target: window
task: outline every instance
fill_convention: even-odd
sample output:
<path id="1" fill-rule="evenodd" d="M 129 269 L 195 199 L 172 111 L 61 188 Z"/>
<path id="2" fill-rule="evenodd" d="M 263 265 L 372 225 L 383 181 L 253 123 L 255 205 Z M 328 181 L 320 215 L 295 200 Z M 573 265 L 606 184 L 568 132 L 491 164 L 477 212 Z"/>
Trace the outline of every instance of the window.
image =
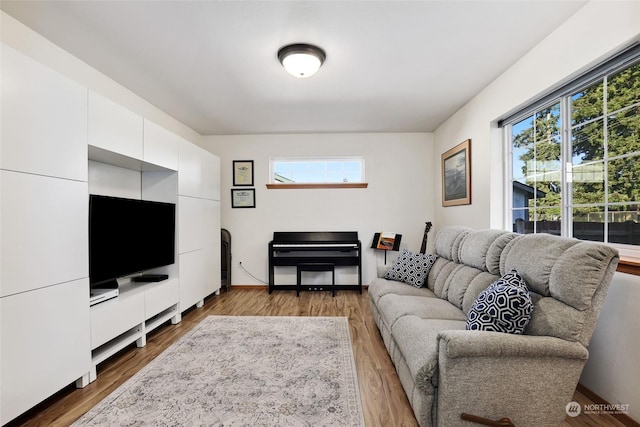
<path id="1" fill-rule="evenodd" d="M 335 184 L 364 183 L 364 159 L 360 157 L 350 157 L 346 158 L 283 158 L 271 159 L 271 174 L 270 183 L 275 184 Z"/>
<path id="2" fill-rule="evenodd" d="M 509 181 L 511 205 L 510 213 L 513 230 L 520 233 L 548 233 L 607 243 L 640 245 L 640 49 L 635 47 L 534 105 L 500 124 L 504 126 L 511 162 Z"/>

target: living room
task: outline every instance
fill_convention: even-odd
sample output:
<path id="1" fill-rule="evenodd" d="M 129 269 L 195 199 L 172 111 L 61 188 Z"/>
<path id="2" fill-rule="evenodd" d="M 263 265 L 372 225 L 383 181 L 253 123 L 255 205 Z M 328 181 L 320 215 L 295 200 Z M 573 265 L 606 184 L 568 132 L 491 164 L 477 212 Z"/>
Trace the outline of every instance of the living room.
<path id="1" fill-rule="evenodd" d="M 385 264 L 382 252 L 369 249 L 374 233 L 384 230 L 401 233 L 403 246 L 415 250 L 420 247 L 425 221 L 432 221 L 436 230 L 449 225 L 463 225 L 475 228 L 506 229 L 504 136 L 498 121 L 640 40 L 637 18 L 640 14 L 639 2 L 591 2 L 583 5 L 542 40 L 446 118 L 432 131 L 357 132 L 352 130 L 336 131 L 332 129 L 309 132 L 297 131 L 270 133 L 201 134 L 47 40 L 13 18 L 6 11 L 2 11 L 2 42 L 163 127 L 220 158 L 220 226 L 231 231 L 233 238 L 232 285 L 263 287 L 267 272 L 267 247 L 274 231 L 295 230 L 356 230 L 363 245 L 363 284 L 369 284 L 376 276 L 378 267 Z M 581 381 L 584 386 L 611 403 L 630 404 L 629 417 L 640 420 L 640 390 L 635 380 L 640 374 L 634 357 L 640 348 L 635 310 L 640 301 L 637 275 L 616 273 L 590 348 L 591 355 Z M 271 158 L 286 157 L 327 158 L 359 156 L 365 160 L 367 189 L 269 189 Z M 472 204 L 453 207 L 442 207 L 441 154 L 469 138 L 471 142 Z M 232 208 L 233 161 L 252 160 L 256 207 L 249 209 Z M 337 283 L 350 284 L 354 279 L 353 271 L 349 270 L 336 276 Z M 472 73 L 481 64 L 469 63 L 467 72 Z M 634 252 L 622 253 L 632 260 Z"/>

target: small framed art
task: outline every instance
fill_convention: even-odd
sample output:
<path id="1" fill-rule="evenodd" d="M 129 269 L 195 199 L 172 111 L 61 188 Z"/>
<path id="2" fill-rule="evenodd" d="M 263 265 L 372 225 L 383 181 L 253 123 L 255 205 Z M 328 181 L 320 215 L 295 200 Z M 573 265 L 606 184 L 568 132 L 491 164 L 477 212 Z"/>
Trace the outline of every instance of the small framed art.
<path id="1" fill-rule="evenodd" d="M 471 204 L 471 140 L 469 139 L 442 154 L 442 206 L 451 206 Z"/>
<path id="2" fill-rule="evenodd" d="M 231 189 L 232 208 L 255 208 L 255 189 Z"/>
<path id="3" fill-rule="evenodd" d="M 253 167 L 254 163 L 253 160 L 233 160 L 233 186 L 254 186 L 253 171 Z"/>

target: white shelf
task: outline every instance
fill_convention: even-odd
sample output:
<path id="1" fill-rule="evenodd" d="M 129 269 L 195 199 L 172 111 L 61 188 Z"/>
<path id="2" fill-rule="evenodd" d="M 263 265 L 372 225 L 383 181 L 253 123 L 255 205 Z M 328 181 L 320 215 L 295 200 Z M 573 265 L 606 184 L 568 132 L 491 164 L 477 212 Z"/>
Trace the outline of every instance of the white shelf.
<path id="1" fill-rule="evenodd" d="M 173 318 L 178 315 L 178 306 L 179 305 L 175 304 L 170 307 L 164 311 L 149 319 L 145 323 L 145 333 L 147 334 L 165 323 Z"/>
<path id="2" fill-rule="evenodd" d="M 96 379 L 96 366 L 100 363 L 135 342 L 138 347 L 144 347 L 146 343 L 146 335 L 170 320 L 174 324 L 180 322 L 179 303 L 179 279 L 169 279 L 164 281 L 147 283 L 129 282 L 122 284 L 119 288 L 119 296 L 101 303 L 92 306 L 90 310 L 91 320 L 91 339 L 92 345 L 90 382 Z M 87 385 L 83 382 L 81 386 Z"/>
<path id="3" fill-rule="evenodd" d="M 95 366 L 139 339 L 144 335 L 141 325 L 138 325 L 133 328 L 92 351 L 92 364 Z"/>
<path id="4" fill-rule="evenodd" d="M 88 149 L 88 159 L 94 161 L 111 165 L 139 172 L 176 172 L 172 170 L 159 165 L 107 150 L 89 144 Z"/>

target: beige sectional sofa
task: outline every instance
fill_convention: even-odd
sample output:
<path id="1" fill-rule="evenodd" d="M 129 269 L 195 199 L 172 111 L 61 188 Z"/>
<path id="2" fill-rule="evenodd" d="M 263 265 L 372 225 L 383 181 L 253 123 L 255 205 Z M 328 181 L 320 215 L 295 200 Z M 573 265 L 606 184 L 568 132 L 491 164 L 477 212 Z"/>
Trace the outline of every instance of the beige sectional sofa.
<path id="1" fill-rule="evenodd" d="M 420 426 L 473 426 L 470 422 L 461 419 L 462 412 L 494 420 L 507 417 L 517 426 L 560 426 L 566 416 L 565 407 L 570 402 L 588 356 L 587 348 L 609 285 L 619 259 L 617 251 L 605 245 L 543 234 L 522 235 L 498 230 L 474 230 L 463 227 L 445 227 L 436 235 L 434 255 L 438 257 L 429 272 L 424 287 L 417 287 L 395 280 L 379 278 L 370 284 L 368 291 L 375 321 Z M 533 309 L 523 334 L 519 334 L 467 329 L 467 316 L 479 294 L 502 276 L 515 269 L 527 284 Z"/>

